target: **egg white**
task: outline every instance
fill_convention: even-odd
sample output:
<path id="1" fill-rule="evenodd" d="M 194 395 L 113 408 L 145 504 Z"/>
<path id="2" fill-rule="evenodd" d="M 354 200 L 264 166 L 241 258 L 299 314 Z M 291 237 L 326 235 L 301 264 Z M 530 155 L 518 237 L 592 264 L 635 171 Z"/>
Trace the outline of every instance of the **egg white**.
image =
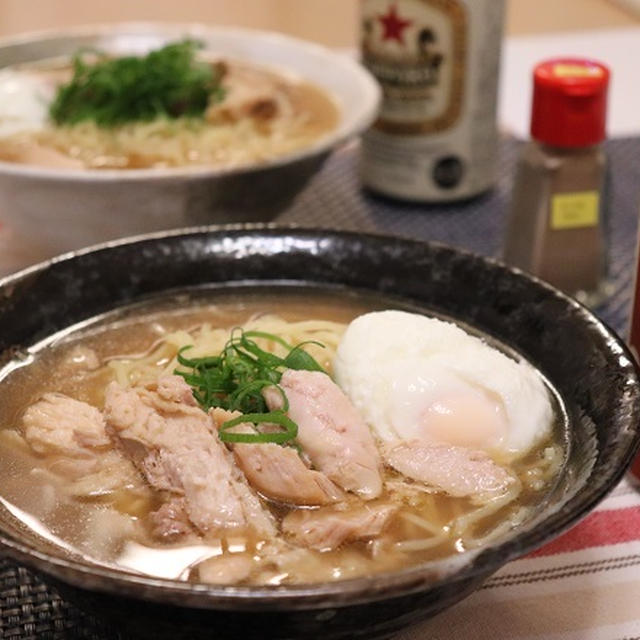
<path id="1" fill-rule="evenodd" d="M 53 85 L 34 75 L 3 68 L 0 72 L 0 135 L 9 135 L 28 130 L 37 130 L 43 128 L 48 116 L 49 105 L 53 99 L 54 89 Z"/>
<path id="2" fill-rule="evenodd" d="M 385 311 L 363 314 L 350 324 L 340 342 L 333 365 L 336 379 L 379 438 L 386 441 L 415 439 L 444 442 L 482 450 L 504 459 L 519 458 L 549 436 L 552 426 L 553 412 L 548 391 L 538 373 L 526 362 L 514 360 L 453 324 L 425 316 L 399 311 Z"/>

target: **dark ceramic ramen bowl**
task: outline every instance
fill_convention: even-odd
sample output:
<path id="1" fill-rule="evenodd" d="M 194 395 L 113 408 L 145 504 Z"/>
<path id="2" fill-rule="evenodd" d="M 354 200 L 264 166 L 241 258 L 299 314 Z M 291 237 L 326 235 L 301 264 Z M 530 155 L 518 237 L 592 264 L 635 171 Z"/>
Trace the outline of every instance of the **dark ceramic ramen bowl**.
<path id="1" fill-rule="evenodd" d="M 65 256 L 11 276 L 0 283 L 0 347 L 5 360 L 52 334 L 107 311 L 164 292 L 192 287 L 235 288 L 250 285 L 265 289 L 293 285 L 333 291 L 346 296 L 367 294 L 458 320 L 516 350 L 540 370 L 560 396 L 566 412 L 565 434 L 567 455 L 560 477 L 529 521 L 476 554 L 365 578 L 312 586 L 234 587 L 195 585 L 134 575 L 73 560 L 17 526 L 6 511 L 0 512 L 0 541 L 3 553 L 38 572 L 63 595 L 91 612 L 101 614 L 135 637 L 166 638 L 352 638 L 384 638 L 459 601 L 506 562 L 536 548 L 574 524 L 599 502 L 621 477 L 640 443 L 640 389 L 636 364 L 619 338 L 583 307 L 543 283 L 494 262 L 443 246 L 387 237 L 328 231 L 248 227 L 201 229 L 142 237 Z"/>

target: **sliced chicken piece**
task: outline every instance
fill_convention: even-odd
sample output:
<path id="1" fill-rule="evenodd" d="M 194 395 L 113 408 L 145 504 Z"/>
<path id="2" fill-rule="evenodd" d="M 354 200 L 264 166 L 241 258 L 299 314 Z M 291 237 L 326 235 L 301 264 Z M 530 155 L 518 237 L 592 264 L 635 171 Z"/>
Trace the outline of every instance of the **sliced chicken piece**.
<path id="1" fill-rule="evenodd" d="M 484 452 L 447 444 L 435 443 L 426 443 L 420 440 L 410 440 L 391 444 L 386 447 L 384 453 L 385 461 L 392 467 L 407 477 L 424 483 L 431 487 L 455 497 L 461 497 L 503 492 L 516 479 L 507 471 L 498 465 Z"/>
<path id="2" fill-rule="evenodd" d="M 150 513 L 151 532 L 154 537 L 164 542 L 173 542 L 182 538 L 194 532 L 193 528 L 189 520 L 186 512 L 183 498 L 175 498 L 164 503 L 157 511 Z"/>
<path id="3" fill-rule="evenodd" d="M 27 409 L 23 417 L 24 438 L 36 452 L 47 455 L 46 463 L 49 471 L 68 480 L 63 487 L 71 495 L 90 497 L 117 495 L 124 491 L 133 496 L 144 497 L 149 492 L 130 461 L 113 448 L 113 444 L 105 431 L 106 424 L 102 413 L 93 406 L 58 393 L 48 393 Z"/>
<path id="4" fill-rule="evenodd" d="M 282 525 L 283 532 L 293 538 L 295 542 L 301 545 L 321 550 L 335 549 L 344 543 L 362 539 L 368 539 L 379 535 L 388 523 L 390 518 L 397 510 L 397 506 L 386 504 L 363 506 L 346 510 L 340 510 L 330 507 L 321 508 L 316 510 L 298 510 L 290 512 L 284 519 Z"/>
<path id="5" fill-rule="evenodd" d="M 261 121 L 269 121 L 284 113 L 288 113 L 291 109 L 284 90 L 284 85 L 274 74 L 266 73 L 262 70 L 257 73 L 254 69 L 236 64 L 227 64 L 223 82 L 225 93 L 224 99 L 209 106 L 205 113 L 205 119 L 214 124 L 220 124 L 237 122 L 248 117 Z"/>
<path id="6" fill-rule="evenodd" d="M 236 584 L 248 578 L 252 571 L 255 565 L 252 557 L 248 554 L 226 554 L 208 559 L 197 565 L 196 569 L 199 581 L 203 583 L 225 585 Z"/>
<path id="7" fill-rule="evenodd" d="M 234 458 L 253 488 L 266 497 L 274 500 L 291 504 L 312 506 L 328 504 L 342 500 L 343 492 L 324 474 L 308 468 L 294 449 L 271 443 L 244 444 L 240 443 L 232 445 Z M 239 415 L 239 412 L 230 412 L 220 409 L 213 409 L 209 412 L 219 429 L 222 423 Z M 235 430 L 237 431 L 244 425 L 239 425 Z M 249 426 L 247 430 L 254 431 Z"/>
<path id="8" fill-rule="evenodd" d="M 105 431 L 105 421 L 100 411 L 88 404 L 58 393 L 46 393 L 41 399 L 27 409 L 23 417 L 24 437 L 36 452 L 43 454 L 56 454 L 70 457 L 87 458 L 94 458 L 97 451 L 109 449 L 111 443 Z"/>
<path id="9" fill-rule="evenodd" d="M 210 417 L 197 406 L 188 385 L 178 376 L 164 376 L 155 384 L 144 387 L 124 388 L 114 382 L 107 387 L 105 399 L 105 416 L 108 424 L 126 452 L 130 455 L 149 483 L 154 487 L 184 497 L 184 507 L 189 520 L 201 533 L 227 529 L 253 527 L 260 535 L 271 536 L 277 532 L 272 516 L 266 511 L 240 471 L 233 463 L 232 456 L 218 439 Z"/>
<path id="10" fill-rule="evenodd" d="M 299 426 L 297 440 L 316 468 L 345 490 L 355 492 L 366 500 L 379 496 L 382 490 L 381 461 L 372 434 L 347 397 L 326 374 L 320 372 L 288 370 L 283 373 L 280 385 L 283 389 L 289 402 L 288 416 Z M 282 396 L 276 389 L 268 389 L 264 391 L 266 401 L 271 409 L 282 408 Z"/>
<path id="11" fill-rule="evenodd" d="M 160 398 L 171 403 L 176 403 L 197 408 L 197 403 L 193 395 L 192 390 L 182 377 L 173 375 L 167 375 L 158 379 L 156 387 L 157 396 L 156 405 L 159 405 Z M 175 409 L 171 404 L 166 406 L 168 410 Z"/>
<path id="12" fill-rule="evenodd" d="M 262 494 L 271 499 L 295 505 L 323 505 L 340 501 L 343 496 L 342 491 L 324 474 L 306 467 L 297 452 L 292 448 L 270 443 L 263 444 L 236 444 L 232 450 L 236 461 L 253 487 Z"/>

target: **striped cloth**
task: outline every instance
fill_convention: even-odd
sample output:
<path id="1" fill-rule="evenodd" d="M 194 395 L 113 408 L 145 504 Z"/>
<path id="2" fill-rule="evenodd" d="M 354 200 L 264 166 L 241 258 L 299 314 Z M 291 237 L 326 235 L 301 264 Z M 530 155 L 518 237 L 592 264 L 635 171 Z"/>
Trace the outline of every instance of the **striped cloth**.
<path id="1" fill-rule="evenodd" d="M 501 640 L 513 639 L 580 640 L 628 640 L 640 638 L 640 490 L 630 476 L 622 481 L 599 507 L 568 532 L 527 556 L 510 563 L 491 577 L 481 588 L 464 601 L 429 621 L 400 634 L 396 640 L 443 640 L 448 639 Z"/>

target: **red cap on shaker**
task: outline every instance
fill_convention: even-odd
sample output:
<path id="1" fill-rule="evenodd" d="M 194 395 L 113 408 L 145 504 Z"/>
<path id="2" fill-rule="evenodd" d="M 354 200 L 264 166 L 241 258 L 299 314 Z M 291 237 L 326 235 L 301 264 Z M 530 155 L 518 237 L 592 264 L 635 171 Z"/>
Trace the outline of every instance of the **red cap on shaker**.
<path id="1" fill-rule="evenodd" d="M 531 121 L 531 137 L 547 145 L 562 147 L 582 147 L 597 144 L 605 139 L 607 92 L 610 74 L 608 68 L 601 63 L 586 59 L 568 58 L 559 58 L 542 62 L 535 67 L 533 75 L 534 82 Z"/>

